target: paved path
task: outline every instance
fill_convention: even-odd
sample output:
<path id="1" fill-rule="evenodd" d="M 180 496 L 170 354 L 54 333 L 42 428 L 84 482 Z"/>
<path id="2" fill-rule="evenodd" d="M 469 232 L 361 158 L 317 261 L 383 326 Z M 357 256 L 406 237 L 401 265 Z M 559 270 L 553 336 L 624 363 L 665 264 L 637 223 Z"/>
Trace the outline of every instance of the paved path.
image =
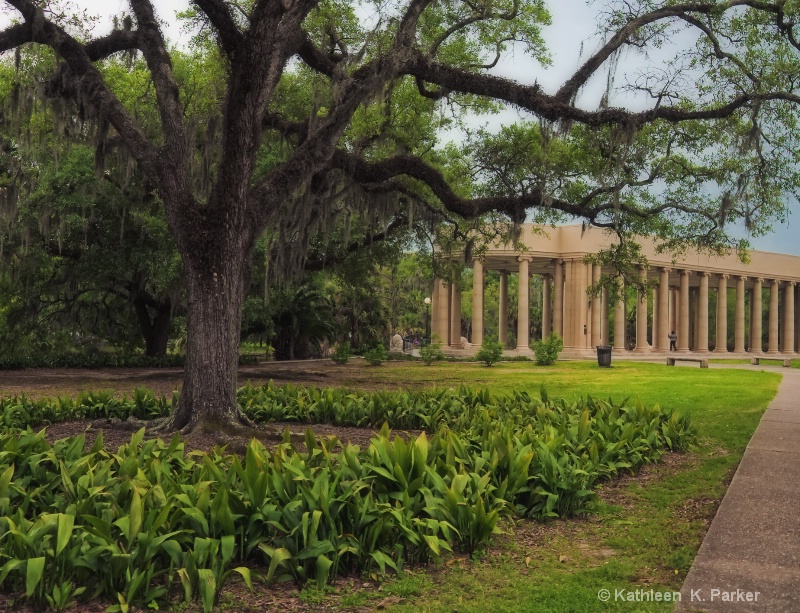
<path id="1" fill-rule="evenodd" d="M 772 613 L 800 613 L 800 369 L 781 369 L 784 375 L 777 394 L 760 421 L 682 587 L 682 599 L 675 611 L 745 612 L 760 611 Z"/>

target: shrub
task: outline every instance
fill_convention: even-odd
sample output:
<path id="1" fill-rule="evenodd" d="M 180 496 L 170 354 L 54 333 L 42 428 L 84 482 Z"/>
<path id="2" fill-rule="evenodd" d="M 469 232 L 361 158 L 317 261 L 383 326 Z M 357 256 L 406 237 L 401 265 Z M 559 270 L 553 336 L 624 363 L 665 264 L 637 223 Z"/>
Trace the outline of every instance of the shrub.
<path id="1" fill-rule="evenodd" d="M 351 349 L 350 342 L 346 340 L 346 342 L 338 344 L 335 349 L 330 356 L 333 361 L 338 364 L 346 364 L 349 360 L 352 354 Z"/>
<path id="2" fill-rule="evenodd" d="M 535 353 L 535 357 L 537 365 L 552 365 L 557 361 L 559 353 L 563 348 L 563 341 L 558 334 L 553 333 L 546 339 L 532 342 L 532 347 Z"/>
<path id="3" fill-rule="evenodd" d="M 429 366 L 435 361 L 443 360 L 445 356 L 441 348 L 441 343 L 435 342 L 422 346 L 419 351 L 421 357 L 425 364 Z"/>
<path id="4" fill-rule="evenodd" d="M 365 352 L 363 356 L 369 365 L 374 366 L 379 366 L 388 359 L 388 354 L 385 347 L 381 344 L 380 344 Z"/>
<path id="5" fill-rule="evenodd" d="M 475 356 L 477 360 L 482 362 L 487 366 L 491 366 L 501 358 L 503 351 L 503 345 L 497 341 L 490 341 L 486 340 L 483 344 Z"/>

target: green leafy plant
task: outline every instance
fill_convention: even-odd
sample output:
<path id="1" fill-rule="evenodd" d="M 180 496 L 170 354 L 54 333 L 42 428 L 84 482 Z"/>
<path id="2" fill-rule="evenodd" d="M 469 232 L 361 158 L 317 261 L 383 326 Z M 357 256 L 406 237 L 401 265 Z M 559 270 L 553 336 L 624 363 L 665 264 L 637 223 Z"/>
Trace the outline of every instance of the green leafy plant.
<path id="1" fill-rule="evenodd" d="M 0 400 L 0 584 L 4 592 L 28 601 L 34 608 L 64 609 L 88 596 L 113 600 L 112 613 L 165 603 L 177 590 L 187 602 L 198 598 L 204 611 L 211 611 L 227 579 L 238 574 L 249 587 L 254 574 L 269 581 L 289 579 L 321 590 L 340 574 L 400 572 L 405 564 L 437 559 L 451 551 L 471 553 L 486 546 L 503 516 L 512 515 L 543 519 L 586 511 L 596 498 L 596 482 L 656 460 L 667 450 L 685 449 L 693 434 L 688 417 L 667 408 L 584 398 L 574 401 L 518 393 L 494 398 L 486 389 L 359 393 L 341 389 L 320 389 L 270 385 L 240 388 L 237 400 L 245 413 L 257 423 L 274 420 L 380 427 L 380 431 L 364 449 L 307 432 L 301 449 L 289 440 L 270 450 L 254 439 L 240 458 L 220 449 L 186 454 L 181 440 L 145 440 L 142 429 L 114 453 L 105 452 L 101 435 L 87 452 L 84 434 L 50 444 L 31 428 L 61 420 L 88 417 L 168 414 L 174 402 L 139 388 L 130 399 L 88 392 L 75 399 L 32 400 L 22 397 Z M 422 431 L 419 436 L 393 437 L 390 428 Z"/>
<path id="2" fill-rule="evenodd" d="M 363 356 L 369 365 L 374 366 L 378 366 L 384 363 L 388 358 L 388 353 L 386 349 L 381 343 L 371 349 L 365 352 Z"/>
<path id="3" fill-rule="evenodd" d="M 333 361 L 338 364 L 346 364 L 352 356 L 351 346 L 349 341 L 345 341 L 336 345 L 335 349 L 330 356 Z"/>
<path id="4" fill-rule="evenodd" d="M 435 361 L 440 361 L 444 359 L 445 355 L 441 348 L 441 343 L 437 342 L 433 342 L 424 345 L 419 349 L 420 356 L 425 364 L 429 366 Z"/>
<path id="5" fill-rule="evenodd" d="M 476 359 L 482 362 L 487 366 L 491 366 L 498 361 L 499 361 L 503 353 L 503 346 L 500 342 L 491 340 L 485 340 L 480 349 L 476 354 Z"/>
<path id="6" fill-rule="evenodd" d="M 535 360 L 538 365 L 552 365 L 557 361 L 559 353 L 563 350 L 563 341 L 558 334 L 554 333 L 545 339 L 532 342 L 532 348 L 535 353 Z"/>

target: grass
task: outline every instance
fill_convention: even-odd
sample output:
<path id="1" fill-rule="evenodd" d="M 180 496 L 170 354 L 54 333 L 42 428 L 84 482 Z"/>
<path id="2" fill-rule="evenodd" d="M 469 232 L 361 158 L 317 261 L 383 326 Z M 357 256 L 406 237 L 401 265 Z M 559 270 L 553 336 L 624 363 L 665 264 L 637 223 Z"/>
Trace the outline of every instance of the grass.
<path id="1" fill-rule="evenodd" d="M 541 525 L 527 522 L 504 526 L 508 533 L 478 561 L 456 557 L 441 567 L 389 580 L 382 591 L 340 603 L 345 609 L 381 598 L 396 586 L 402 586 L 404 602 L 386 607 L 389 611 L 414 612 L 631 611 L 672 611 L 673 603 L 614 601 L 615 590 L 679 590 L 717 506 L 751 436 L 780 381 L 779 373 L 752 370 L 675 368 L 653 363 L 615 363 L 611 369 L 600 369 L 592 362 L 563 362 L 551 367 L 537 367 L 529 363 L 499 363 L 490 368 L 468 364 L 439 364 L 428 367 L 417 363 L 395 364 L 370 371 L 354 370 L 353 386 L 365 384 L 413 387 L 472 385 L 487 386 L 495 393 L 507 393 L 514 389 L 537 393 L 544 384 L 551 396 L 573 397 L 587 394 L 618 399 L 625 396 L 689 411 L 698 430 L 698 442 L 691 453 L 645 471 L 648 477 L 608 484 L 594 513 L 584 518 Z M 613 597 L 607 604 L 597 597 L 600 589 L 609 589 Z"/>
<path id="2" fill-rule="evenodd" d="M 751 359 L 726 359 L 710 359 L 708 362 L 720 364 L 751 364 Z M 780 355 L 772 357 L 773 356 L 765 356 L 758 356 L 765 363 L 761 365 L 781 366 L 775 362 L 784 360 L 785 358 Z M 800 359 L 792 359 L 790 363 L 792 368 L 800 368 Z"/>

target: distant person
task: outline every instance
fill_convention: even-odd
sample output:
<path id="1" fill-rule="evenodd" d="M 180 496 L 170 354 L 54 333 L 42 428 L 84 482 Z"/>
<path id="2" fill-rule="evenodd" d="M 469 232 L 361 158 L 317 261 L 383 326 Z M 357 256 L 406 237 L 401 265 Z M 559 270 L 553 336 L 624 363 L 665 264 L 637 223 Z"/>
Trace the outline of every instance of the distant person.
<path id="1" fill-rule="evenodd" d="M 676 346 L 677 336 L 674 330 L 668 335 L 668 336 L 670 343 L 670 351 L 676 351 Z"/>

